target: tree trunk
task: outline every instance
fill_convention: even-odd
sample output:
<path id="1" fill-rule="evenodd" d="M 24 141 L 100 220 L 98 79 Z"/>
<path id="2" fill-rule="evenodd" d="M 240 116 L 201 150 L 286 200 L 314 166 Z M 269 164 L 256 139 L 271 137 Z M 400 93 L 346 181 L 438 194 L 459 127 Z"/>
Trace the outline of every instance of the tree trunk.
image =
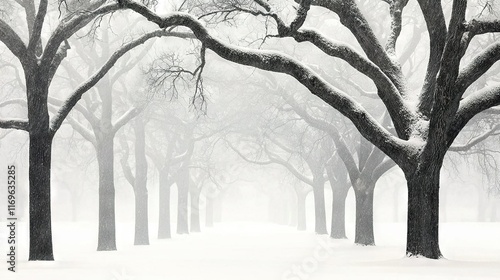
<path id="1" fill-rule="evenodd" d="M 422 256 L 433 259 L 437 259 L 442 256 L 439 247 L 438 239 L 439 209 L 439 182 L 441 165 L 434 161 L 427 164 L 420 164 L 423 168 L 412 174 L 406 174 L 408 189 L 408 206 L 407 229 L 407 247 L 406 252 L 407 256 Z"/>
<path id="2" fill-rule="evenodd" d="M 148 195 L 146 189 L 141 189 L 143 190 L 138 190 L 135 194 L 135 232 L 134 245 L 149 245 L 148 220 Z"/>
<path id="3" fill-rule="evenodd" d="M 301 231 L 305 231 L 306 229 L 306 206 L 305 208 L 306 203 L 307 193 L 301 193 L 297 192 L 297 230 Z"/>
<path id="4" fill-rule="evenodd" d="M 195 190 L 191 192 L 190 191 L 191 199 L 190 201 L 191 205 L 190 226 L 191 232 L 201 232 L 200 221 L 200 208 L 199 210 L 200 202 L 200 192 L 197 190 Z"/>
<path id="5" fill-rule="evenodd" d="M 29 203 L 30 215 L 29 219 L 30 235 L 29 261 L 45 260 L 54 260 L 52 242 L 51 219 L 51 190 L 50 186 L 51 164 L 51 156 L 52 136 L 48 133 L 29 133 L 30 144 L 29 149 Z"/>
<path id="6" fill-rule="evenodd" d="M 97 141 L 97 145 L 96 149 L 99 172 L 99 205 L 98 238 L 98 251 L 107 251 L 116 250 L 116 239 L 115 216 L 115 198 L 114 175 L 114 155 L 113 151 L 114 135 L 105 135 L 101 137 L 96 137 Z"/>
<path id="7" fill-rule="evenodd" d="M 375 245 L 373 226 L 373 202 L 375 182 L 363 182 L 359 180 L 353 187 L 355 195 L 356 207 L 356 214 L 355 237 L 355 243 L 362 245 Z"/>
<path id="8" fill-rule="evenodd" d="M 171 238 L 170 215 L 170 191 L 171 185 L 168 179 L 168 174 L 165 170 L 161 170 L 159 176 L 159 215 L 158 238 L 161 239 L 166 239 Z"/>
<path id="9" fill-rule="evenodd" d="M 331 183 L 332 193 L 333 193 L 332 206 L 331 235 L 330 233 L 331 238 L 338 239 L 346 239 L 345 226 L 345 209 L 346 199 L 350 186 L 346 184 L 342 185 L 341 183 L 335 184 Z"/>
<path id="10" fill-rule="evenodd" d="M 177 182 L 178 193 L 177 226 L 177 234 L 189 234 L 188 219 L 188 206 L 189 184 L 189 169 L 183 166 L 179 172 Z"/>
<path id="11" fill-rule="evenodd" d="M 144 123 L 141 116 L 135 119 L 134 127 L 135 135 L 135 162 L 136 170 L 134 186 L 135 202 L 135 232 L 134 245 L 149 245 L 148 201 L 147 178 L 148 167 L 145 150 L 145 121 Z"/>
<path id="12" fill-rule="evenodd" d="M 289 196 L 288 197 L 288 225 L 293 227 L 297 227 L 297 222 L 298 216 L 297 218 L 298 211 L 297 206 L 298 198 L 294 200 L 294 196 L 297 197 L 294 191 L 291 191 Z"/>
<path id="13" fill-rule="evenodd" d="M 214 223 L 219 223 L 222 221 L 222 217 L 223 199 L 223 193 L 220 193 L 214 200 Z"/>
<path id="14" fill-rule="evenodd" d="M 207 197 L 206 211 L 205 222 L 205 226 L 208 227 L 213 227 L 214 223 L 214 198 L 209 198 Z"/>
<path id="15" fill-rule="evenodd" d="M 326 227 L 326 215 L 325 211 L 324 188 L 324 184 L 317 184 L 313 189 L 314 200 L 315 214 L 315 230 L 316 234 L 328 234 Z"/>

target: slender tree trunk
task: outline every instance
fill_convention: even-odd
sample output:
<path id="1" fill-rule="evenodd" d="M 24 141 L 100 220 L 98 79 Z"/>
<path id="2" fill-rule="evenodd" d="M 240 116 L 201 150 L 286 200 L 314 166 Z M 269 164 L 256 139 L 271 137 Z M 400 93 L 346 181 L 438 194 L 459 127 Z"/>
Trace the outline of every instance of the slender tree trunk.
<path id="1" fill-rule="evenodd" d="M 207 198 L 206 211 L 205 222 L 205 226 L 208 227 L 213 227 L 214 223 L 214 199 L 212 198 Z"/>
<path id="2" fill-rule="evenodd" d="M 298 203 L 298 198 L 296 198 L 296 195 L 294 191 L 290 191 L 288 198 L 289 207 L 288 212 L 288 225 L 291 226 L 296 227 L 298 222 L 297 219 L 298 221 L 297 213 L 298 215 L 298 209 L 297 201 Z"/>
<path id="3" fill-rule="evenodd" d="M 326 227 L 326 215 L 325 210 L 324 189 L 324 185 L 322 182 L 321 184 L 317 184 L 313 189 L 314 200 L 315 214 L 315 232 L 318 234 L 328 234 Z"/>
<path id="4" fill-rule="evenodd" d="M 99 207 L 98 238 L 98 251 L 107 251 L 116 250 L 116 239 L 115 216 L 115 198 L 114 175 L 114 155 L 113 151 L 114 135 L 108 134 L 100 137 L 96 137 L 97 141 L 97 145 L 96 149 L 99 172 Z"/>
<path id="5" fill-rule="evenodd" d="M 297 192 L 297 230 L 301 231 L 305 231 L 306 229 L 306 206 L 305 208 L 307 194 Z"/>
<path id="6" fill-rule="evenodd" d="M 51 156 L 52 136 L 48 133 L 34 133 L 30 132 L 29 137 L 30 142 L 29 147 L 29 195 L 29 209 L 30 215 L 29 219 L 30 235 L 29 261 L 43 260 L 54 260 L 52 242 L 51 219 L 51 190 L 50 186 L 51 164 Z"/>
<path id="7" fill-rule="evenodd" d="M 423 256 L 428 258 L 437 259 L 442 256 L 439 247 L 438 239 L 439 209 L 439 182 L 441 165 L 434 161 L 427 164 L 419 164 L 424 167 L 413 174 L 406 174 L 408 189 L 408 206 L 407 229 L 407 248 L 406 250 L 407 256 Z"/>
<path id="8" fill-rule="evenodd" d="M 195 191 L 190 192 L 191 201 L 190 199 L 191 206 L 190 225 L 191 232 L 201 232 L 200 221 L 200 208 L 199 210 L 200 202 L 200 192 L 197 190 L 193 190 Z"/>
<path id="9" fill-rule="evenodd" d="M 346 184 L 342 185 L 342 183 L 335 184 L 331 183 L 330 182 L 333 194 L 332 205 L 331 235 L 330 233 L 331 238 L 338 239 L 346 239 L 345 226 L 345 209 L 346 199 L 350 186 Z"/>
<path id="10" fill-rule="evenodd" d="M 142 120 L 142 116 L 135 119 L 134 127 L 135 133 L 135 162 L 136 170 L 134 186 L 135 202 L 135 236 L 134 245 L 149 245 L 148 201 L 147 178 L 147 172 L 148 168 L 145 150 L 145 124 Z"/>
<path id="11" fill-rule="evenodd" d="M 356 205 L 356 214 L 355 237 L 355 243 L 363 245 L 375 245 L 373 226 L 373 204 L 374 190 L 375 182 L 363 182 L 358 180 L 353 188 L 354 189 Z"/>
<path id="12" fill-rule="evenodd" d="M 143 190 L 138 190 L 135 194 L 135 230 L 134 245 L 149 245 L 148 220 L 148 195 L 146 189 L 141 189 Z"/>
<path id="13" fill-rule="evenodd" d="M 214 223 L 219 223 L 222 221 L 222 217 L 223 199 L 223 195 L 221 192 L 214 200 Z"/>
<path id="14" fill-rule="evenodd" d="M 189 234 L 188 219 L 188 206 L 189 184 L 189 169 L 183 166 L 179 172 L 177 181 L 178 195 L 178 202 L 177 207 L 178 205 L 177 218 L 177 234 Z"/>
<path id="15" fill-rule="evenodd" d="M 167 171 L 162 169 L 160 172 L 159 179 L 159 215 L 158 238 L 163 239 L 171 238 L 170 213 L 170 191 L 171 185 L 168 179 L 168 175 Z"/>

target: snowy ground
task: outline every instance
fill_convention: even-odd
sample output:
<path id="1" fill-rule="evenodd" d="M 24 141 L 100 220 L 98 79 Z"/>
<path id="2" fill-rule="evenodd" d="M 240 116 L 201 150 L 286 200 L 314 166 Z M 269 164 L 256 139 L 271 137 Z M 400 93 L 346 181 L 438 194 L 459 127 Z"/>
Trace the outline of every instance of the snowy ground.
<path id="1" fill-rule="evenodd" d="M 178 280 L 215 279 L 219 280 L 316 279 L 494 279 L 500 279 L 500 223 L 462 223 L 441 225 L 441 247 L 446 259 L 439 260 L 411 259 L 404 258 L 405 234 L 404 224 L 377 224 L 375 229 L 378 246 L 374 247 L 354 246 L 351 240 L 333 241 L 325 236 L 318 236 L 310 232 L 298 232 L 291 227 L 268 224 L 244 223 L 218 224 L 215 228 L 187 236 L 175 236 L 170 240 L 159 240 L 151 238 L 151 246 L 132 246 L 133 232 L 131 224 L 120 224 L 118 228 L 118 252 L 95 252 L 95 225 L 86 223 L 56 223 L 54 227 L 56 262 L 27 262 L 27 247 L 21 248 L 18 253 L 20 260 L 16 274 L 7 272 L 5 262 L 0 273 L 0 279 L 68 279 L 103 280 L 161 279 Z M 20 229 L 19 243 L 27 244 L 26 228 L 24 224 Z M 1 244 L 2 254 L 7 248 Z M 353 236 L 350 230 L 347 236 Z"/>

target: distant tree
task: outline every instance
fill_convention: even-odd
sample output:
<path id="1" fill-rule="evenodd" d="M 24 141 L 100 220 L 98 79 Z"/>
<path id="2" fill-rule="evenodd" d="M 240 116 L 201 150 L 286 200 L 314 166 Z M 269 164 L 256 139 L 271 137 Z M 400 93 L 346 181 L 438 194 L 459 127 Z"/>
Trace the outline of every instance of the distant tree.
<path id="1" fill-rule="evenodd" d="M 202 22 L 191 15 L 183 13 L 172 13 L 162 17 L 131 0 L 118 0 L 121 6 L 135 11 L 161 27 L 183 26 L 189 28 L 203 45 L 225 59 L 265 70 L 286 73 L 352 121 L 361 134 L 369 141 L 390 157 L 404 172 L 408 187 L 407 256 L 420 256 L 437 259 L 441 257 L 438 234 L 439 214 L 439 177 L 445 154 L 459 133 L 471 118 L 489 108 L 500 104 L 500 86 L 493 86 L 486 89 L 468 93 L 467 89 L 495 63 L 500 59 L 500 44 L 496 42 L 478 54 L 471 54 L 472 59 L 461 68 L 460 63 L 465 56 L 470 42 L 479 35 L 500 31 L 500 21 L 466 17 L 466 11 L 472 9 L 465 0 L 454 0 L 448 24 L 441 1 L 419 0 L 418 5 L 422 12 L 429 35 L 429 46 L 423 50 L 429 54 L 425 78 L 419 90 L 408 88 L 403 70 L 398 61 L 398 49 L 401 44 L 396 44 L 404 27 L 413 24 L 404 22 L 403 12 L 409 1 L 402 0 L 386 1 L 391 22 L 385 46 L 374 33 L 372 27 L 354 0 L 342 1 L 305 0 L 296 5 L 295 17 L 290 21 L 283 19 L 279 12 L 269 3 L 261 0 L 249 1 L 220 1 L 226 8 L 216 11 L 223 16 L 237 12 L 246 13 L 265 18 L 274 23 L 272 38 L 291 38 L 298 42 L 308 42 L 322 51 L 325 55 L 343 60 L 372 81 L 378 96 L 387 109 L 397 134 L 392 134 L 349 95 L 341 91 L 299 60 L 279 52 L 236 47 L 211 36 Z M 306 19 L 311 17 L 319 7 L 338 16 L 341 24 L 345 26 L 355 38 L 366 55 L 349 46 L 338 44 L 316 30 L 306 28 Z M 418 100 L 416 107 L 411 100 Z"/>
<path id="2" fill-rule="evenodd" d="M 56 73 L 71 47 L 67 41 L 74 34 L 95 20 L 122 8 L 118 3 L 112 3 L 106 4 L 105 0 L 71 2 L 67 1 L 58 1 L 61 9 L 60 18 L 55 27 L 49 30 L 49 25 L 45 22 L 51 14 L 59 13 L 57 7 L 58 3 L 51 3 L 47 0 L 40 0 L 37 9 L 33 0 L 11 1 L 12 5 L 16 7 L 13 11 L 23 10 L 25 17 L 15 18 L 16 27 L 11 26 L 4 19 L 0 18 L 0 40 L 10 51 L 22 68 L 25 79 L 24 83 L 28 113 L 27 119 L 21 119 L 13 118 L 0 120 L 0 128 L 24 130 L 28 132 L 30 142 L 29 151 L 30 242 L 29 260 L 53 260 L 51 220 L 50 179 L 52 139 L 66 117 L 84 93 L 94 86 L 113 66 L 117 60 L 130 50 L 142 44 L 152 38 L 167 35 L 168 31 L 163 29 L 147 33 L 121 46 L 113 52 L 99 69 L 73 91 L 51 119 L 49 115 L 48 103 L 50 87 Z M 23 26 L 28 28 L 27 33 L 22 30 Z"/>
<path id="3" fill-rule="evenodd" d="M 144 116 L 142 115 L 135 118 L 133 122 L 134 140 L 134 162 L 135 172 L 133 172 L 129 164 L 129 149 L 127 141 L 123 138 L 121 138 L 121 144 L 124 154 L 120 162 L 126 179 L 133 188 L 135 201 L 135 226 L 134 245 L 149 245 L 149 237 L 148 192 L 147 181 L 148 165 L 146 157 L 146 129 L 145 127 L 147 123 Z"/>

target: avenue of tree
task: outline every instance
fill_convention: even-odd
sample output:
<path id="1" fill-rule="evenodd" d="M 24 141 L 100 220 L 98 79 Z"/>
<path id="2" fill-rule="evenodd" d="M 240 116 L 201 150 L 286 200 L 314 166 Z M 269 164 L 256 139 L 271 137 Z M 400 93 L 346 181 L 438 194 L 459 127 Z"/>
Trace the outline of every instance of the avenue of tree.
<path id="1" fill-rule="evenodd" d="M 312 187 L 316 209 L 316 233 L 327 234 L 323 193 L 325 181 L 330 181 L 335 198 L 331 235 L 335 238 L 344 238 L 342 211 L 349 186 L 353 187 L 356 200 L 356 243 L 373 246 L 373 193 L 377 180 L 393 166 L 398 166 L 404 173 L 408 190 L 406 255 L 436 259 L 442 257 L 439 245 L 439 194 L 441 169 L 448 151 L 463 151 L 495 134 L 497 126 L 490 125 L 488 130 L 463 145 L 453 144 L 469 122 L 484 119 L 488 111 L 500 104 L 500 86 L 488 72 L 500 58 L 500 43 L 487 37 L 500 31 L 500 20 L 477 16 L 471 12 L 482 8 L 471 5 L 473 1 L 455 0 L 449 5 L 430 0 L 384 0 L 376 7 L 390 18 L 390 24 L 375 24 L 365 12 L 369 1 L 310 0 L 284 1 L 291 9 L 286 9 L 276 1 L 246 0 L 183 1 L 174 11 L 161 15 L 154 10 L 157 1 L 59 1 L 58 7 L 45 0 L 14 0 L 11 4 L 23 10 L 23 28 L 18 28 L 0 16 L 0 40 L 15 58 L 23 73 L 25 98 L 2 101 L 0 107 L 15 104 L 27 109 L 27 119 L 9 118 L 0 120 L 0 128 L 26 131 L 29 136 L 29 182 L 30 260 L 53 260 L 51 221 L 51 155 L 53 138 L 65 120 L 95 147 L 99 169 L 99 250 L 115 250 L 113 146 L 118 130 L 133 119 L 134 168 L 130 167 L 127 139 L 119 139 L 123 153 L 121 164 L 126 178 L 133 187 L 136 201 L 136 244 L 149 244 L 147 201 L 147 156 L 153 161 L 160 177 L 160 197 L 170 200 L 170 186 L 175 183 L 178 189 L 177 233 L 188 233 L 188 196 L 191 196 L 191 230 L 199 231 L 199 197 L 203 190 L 202 179 L 219 184 L 206 166 L 197 165 L 193 155 L 199 141 L 208 139 L 227 128 L 223 125 L 211 131 L 201 129 L 196 135 L 196 125 L 169 116 L 183 128 L 179 137 L 167 129 L 164 149 L 148 155 L 146 142 L 148 122 L 140 112 L 146 109 L 143 103 L 114 115 L 112 94 L 116 80 L 135 66 L 151 46 L 147 45 L 138 60 L 117 61 L 152 38 L 173 37 L 189 40 L 198 46 L 195 70 L 169 65 L 163 69 L 153 69 L 174 82 L 171 91 L 177 91 L 176 82 L 185 74 L 192 78 L 193 106 L 206 105 L 202 74 L 208 58 L 216 54 L 217 58 L 267 71 L 285 74 L 328 106 L 312 109 L 296 100 L 294 94 L 269 78 L 254 78 L 270 87 L 268 94 L 283 99 L 283 116 L 291 112 L 306 124 L 329 137 L 322 145 L 314 146 L 314 139 L 301 142 L 307 148 L 300 152 L 293 149 L 295 143 L 261 135 L 269 144 L 263 148 L 268 160 L 251 159 L 235 146 L 230 146 L 239 156 L 250 162 L 261 164 L 280 163 L 295 176 Z M 88 66 L 88 75 L 81 75 L 66 62 L 80 31 L 92 33 L 106 26 L 100 23 L 106 15 L 148 20 L 151 28 L 116 47 L 102 40 L 99 53 L 81 58 Z M 244 24 L 240 16 L 261 25 L 266 34 L 253 34 L 250 29 L 248 37 L 259 37 L 263 44 L 246 46 L 211 35 L 211 25 Z M 328 75 L 332 67 L 327 63 L 313 66 L 289 51 L 292 44 L 307 45 L 330 62 L 344 65 L 356 73 L 342 82 Z M 340 43 L 332 30 L 325 31 L 307 27 L 318 13 L 339 20 L 337 27 L 348 33 L 352 41 Z M 353 146 L 345 139 L 354 139 L 339 122 L 324 119 L 313 113 L 334 109 L 350 121 L 363 138 Z M 76 80 L 65 99 L 54 98 L 54 78 L 62 72 Z M 170 237 L 169 205 L 162 201 L 160 211 L 168 224 L 160 227 L 158 237 Z M 302 154 L 294 160 L 305 162 L 308 167 L 306 174 L 280 155 Z M 381 106 L 371 108 L 354 96 L 355 91 L 368 96 Z M 84 125 L 69 115 L 74 107 L 90 125 Z M 414 67 L 409 58 L 427 55 L 428 59 Z M 100 98 L 86 101 L 84 94 L 95 89 Z M 484 38 L 487 44 L 478 51 L 470 51 L 471 47 Z M 406 8 L 418 12 L 415 18 L 404 18 Z M 57 26 L 50 31 L 48 22 L 58 13 Z M 372 93 L 363 92 L 358 79 L 367 83 Z M 165 86 L 157 75 L 149 84 Z M 427 35 L 426 45 L 419 43 L 423 33 Z M 303 157 L 305 151 L 312 156 Z M 79 102 L 83 97 L 87 104 Z"/>

